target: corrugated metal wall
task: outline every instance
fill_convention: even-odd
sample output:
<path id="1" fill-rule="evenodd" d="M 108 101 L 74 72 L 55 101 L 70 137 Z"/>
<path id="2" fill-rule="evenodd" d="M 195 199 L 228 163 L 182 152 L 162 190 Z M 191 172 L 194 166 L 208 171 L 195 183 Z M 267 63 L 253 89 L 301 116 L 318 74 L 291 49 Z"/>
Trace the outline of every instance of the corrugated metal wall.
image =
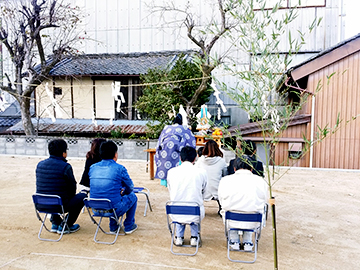
<path id="1" fill-rule="evenodd" d="M 320 92 L 316 93 L 314 116 L 315 131 L 320 132 L 316 127 L 324 128 L 327 127 L 332 130 L 336 124 L 336 120 L 339 114 L 340 123 L 339 128 L 334 134 L 330 133 L 322 142 L 317 144 L 314 148 L 313 163 L 313 167 L 326 168 L 360 169 L 360 92 L 360 51 L 343 59 L 309 76 L 308 91 L 314 91 L 319 80 L 321 80 L 323 87 Z M 328 82 L 327 77 L 336 72 Z M 352 118 L 359 115 L 357 119 Z"/>
<path id="2" fill-rule="evenodd" d="M 85 20 L 84 27 L 87 33 L 93 40 L 84 40 L 84 46 L 83 50 L 87 53 L 97 53 L 142 52 L 169 50 L 198 49 L 198 47 L 187 38 L 186 29 L 172 22 L 181 18 L 181 13 L 175 16 L 169 12 L 165 14 L 166 23 L 160 19 L 160 13 L 151 13 L 148 5 L 152 2 L 162 6 L 162 1 L 144 0 L 71 0 L 78 5 L 90 16 Z M 306 43 L 302 48 L 299 55 L 295 56 L 292 66 L 314 55 L 314 53 L 325 49 L 339 42 L 339 18 L 340 8 L 338 0 L 308 0 L 302 2 L 302 7 L 298 11 L 298 18 L 288 27 L 294 38 L 300 31 L 305 33 L 310 23 L 316 18 L 323 18 L 322 23 L 310 34 L 306 36 Z M 211 5 L 211 1 L 199 0 L 191 1 L 197 23 L 204 25 L 212 17 L 218 17 L 217 6 Z M 250 59 L 247 53 L 232 49 L 230 58 L 236 58 L 243 68 L 249 69 Z M 230 75 L 218 68 L 214 73 L 217 78 L 229 86 L 235 86 L 239 79 Z M 230 43 L 224 39 L 214 45 L 213 53 L 220 54 L 229 49 Z M 284 33 L 280 46 L 280 51 L 288 51 L 288 33 Z M 236 105 L 230 98 L 222 96 L 224 103 L 229 106 Z M 232 117 L 233 125 L 244 123 L 244 121 L 237 120 L 242 114 L 236 113 L 238 117 Z M 189 1 L 179 0 L 175 2 L 179 9 Z M 283 16 L 287 10 L 283 9 L 275 16 Z M 215 104 L 214 97 L 209 103 Z M 273 5 L 273 0 L 268 2 Z M 284 3 L 294 3 L 289 1 Z"/>

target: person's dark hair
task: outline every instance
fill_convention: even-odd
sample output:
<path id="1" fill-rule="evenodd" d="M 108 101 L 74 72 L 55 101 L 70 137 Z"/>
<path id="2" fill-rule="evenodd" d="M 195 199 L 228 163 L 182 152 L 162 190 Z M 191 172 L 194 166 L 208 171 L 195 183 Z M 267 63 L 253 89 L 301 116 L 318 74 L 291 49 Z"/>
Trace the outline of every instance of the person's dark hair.
<path id="1" fill-rule="evenodd" d="M 200 147 L 199 147 L 197 151 L 198 157 L 201 157 L 202 156 L 204 147 L 202 146 Z"/>
<path id="2" fill-rule="evenodd" d="M 86 157 L 86 158 L 90 158 L 94 159 L 95 157 L 100 156 L 100 145 L 107 140 L 101 138 L 97 138 L 93 140 L 91 144 L 91 148 L 90 151 L 87 152 Z"/>
<path id="3" fill-rule="evenodd" d="M 203 150 L 202 155 L 204 155 L 208 157 L 213 157 L 218 156 L 223 157 L 223 154 L 218 145 L 214 140 L 208 140 L 205 145 Z"/>
<path id="4" fill-rule="evenodd" d="M 246 169 L 251 171 L 253 168 L 250 157 L 246 155 L 242 155 L 242 156 L 236 158 L 234 162 L 234 169 L 238 170 L 241 169 Z"/>
<path id="5" fill-rule="evenodd" d="M 177 114 L 174 120 L 173 119 L 173 124 L 177 124 L 182 125 L 183 121 L 182 120 L 182 115 L 181 114 Z"/>
<path id="6" fill-rule="evenodd" d="M 183 147 L 180 153 L 180 157 L 182 162 L 189 161 L 189 162 L 193 162 L 196 158 L 197 154 L 195 148 L 188 146 L 184 146 L 186 147 Z"/>
<path id="7" fill-rule="evenodd" d="M 116 144 L 113 141 L 109 140 L 104 142 L 100 145 L 100 155 L 102 159 L 112 159 L 114 158 L 116 153 L 117 153 L 118 148 Z"/>
<path id="8" fill-rule="evenodd" d="M 67 144 L 65 140 L 61 139 L 55 139 L 51 141 L 50 141 L 48 145 L 48 148 L 49 154 L 55 156 L 59 157 L 63 157 L 63 152 L 64 154 L 67 150 Z"/>
<path id="9" fill-rule="evenodd" d="M 253 141 L 249 140 L 245 140 L 242 144 L 242 148 L 244 152 L 245 155 L 252 156 L 256 151 L 256 145 Z"/>

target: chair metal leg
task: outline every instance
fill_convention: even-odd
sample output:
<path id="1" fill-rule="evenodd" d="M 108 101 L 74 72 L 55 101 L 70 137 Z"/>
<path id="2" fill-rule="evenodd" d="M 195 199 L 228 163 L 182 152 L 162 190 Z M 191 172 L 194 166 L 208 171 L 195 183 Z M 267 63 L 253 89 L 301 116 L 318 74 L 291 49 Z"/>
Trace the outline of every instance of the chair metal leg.
<path id="1" fill-rule="evenodd" d="M 105 231 L 101 226 L 101 224 L 103 217 L 101 216 L 99 220 L 99 222 L 95 222 L 97 221 L 93 218 L 92 218 L 94 223 L 97 225 L 96 231 L 94 236 L 94 240 L 96 243 L 105 244 L 110 244 L 108 245 L 114 244 L 117 240 L 118 236 L 121 235 L 125 235 L 125 233 L 122 233 L 120 234 L 121 227 L 123 216 L 121 216 L 121 218 L 119 222 L 118 223 L 118 228 L 115 234 L 115 237 L 113 241 L 112 242 L 108 242 L 97 240 L 97 236 L 100 229 L 104 234 L 108 235 L 112 235 L 113 233 Z"/>
<path id="2" fill-rule="evenodd" d="M 65 229 L 67 226 L 67 217 L 64 218 L 64 225 L 61 233 L 59 237 L 60 238 L 54 239 L 44 238 L 40 236 L 43 230 L 43 228 L 50 233 L 52 232 L 46 227 L 45 221 L 46 223 L 47 214 L 44 215 L 44 219 L 41 218 L 40 214 L 38 214 L 38 217 L 41 222 L 42 223 L 38 234 L 38 238 L 43 241 L 46 241 L 57 242 L 61 240 L 63 236 Z"/>
<path id="3" fill-rule="evenodd" d="M 151 205 L 149 197 L 149 192 L 148 188 L 144 187 L 143 186 L 141 191 L 140 189 L 141 189 L 140 187 L 138 191 L 137 189 L 135 192 L 136 193 L 144 194 L 146 196 L 146 200 L 145 207 L 144 216 L 146 216 L 147 210 L 148 205 L 150 209 L 150 211 L 153 211 Z M 147 191 L 142 191 L 145 189 Z"/>
<path id="4" fill-rule="evenodd" d="M 172 254 L 176 255 L 191 256 L 195 256 L 198 252 L 198 250 L 201 245 L 201 241 L 200 230 L 199 232 L 196 246 L 195 247 L 195 252 L 193 253 L 186 253 L 174 252 L 173 248 L 174 246 L 175 228 L 175 223 L 172 223 L 173 227 L 171 231 L 170 230 L 171 236 L 171 245 L 170 250 Z M 179 248 L 185 247 L 186 248 L 193 248 L 193 246 L 189 245 L 181 245 L 183 246 L 179 246 Z"/>
<path id="5" fill-rule="evenodd" d="M 229 260 L 233 262 L 249 263 L 253 263 L 255 262 L 257 258 L 258 240 L 259 239 L 258 237 L 259 235 L 256 228 L 254 231 L 253 229 L 254 237 L 254 246 L 252 251 L 238 250 L 231 250 L 233 252 L 241 252 L 250 253 L 254 253 L 254 258 L 252 261 L 238 260 L 233 259 L 230 257 L 230 236 L 229 231 L 231 230 L 228 230 L 227 235 L 227 255 Z"/>

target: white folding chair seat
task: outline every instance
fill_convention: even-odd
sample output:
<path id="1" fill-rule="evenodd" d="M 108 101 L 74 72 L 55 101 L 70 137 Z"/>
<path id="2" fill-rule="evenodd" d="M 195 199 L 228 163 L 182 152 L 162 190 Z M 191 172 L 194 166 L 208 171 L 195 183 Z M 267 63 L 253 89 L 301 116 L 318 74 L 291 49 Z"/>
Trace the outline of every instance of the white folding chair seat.
<path id="1" fill-rule="evenodd" d="M 201 226 L 200 205 L 196 202 L 189 202 L 171 201 L 166 202 L 166 210 L 168 227 L 171 235 L 171 245 L 170 249 L 173 255 L 181 255 L 192 256 L 197 255 L 198 249 L 201 245 L 201 236 L 200 234 Z M 174 252 L 173 248 L 174 244 L 175 230 L 175 224 L 190 225 L 195 224 L 198 226 L 198 230 L 197 243 L 195 247 L 195 253 L 184 253 Z M 176 222 L 176 216 L 172 215 L 188 215 L 195 216 L 197 222 L 188 223 Z M 185 247 L 189 248 L 194 246 L 188 245 L 183 245 L 180 247 Z"/>
<path id="2" fill-rule="evenodd" d="M 97 226 L 96 231 L 94 236 L 94 240 L 96 243 L 107 244 L 113 244 L 117 241 L 118 235 L 125 235 L 124 233 L 120 234 L 120 232 L 123 216 L 119 217 L 117 216 L 115 208 L 114 209 L 111 203 L 111 200 L 104 198 L 84 198 L 84 203 L 87 210 L 91 219 Z M 115 234 L 115 239 L 111 242 L 101 241 L 96 238 L 100 229 L 104 234 L 109 235 L 114 235 L 109 230 L 105 230 L 101 227 L 101 223 L 103 218 L 113 219 L 117 222 L 118 228 Z M 95 217 L 99 218 L 99 221 L 96 221 Z"/>
<path id="3" fill-rule="evenodd" d="M 233 262 L 254 263 L 257 257 L 258 241 L 260 238 L 262 225 L 263 215 L 262 213 L 249 213 L 239 212 L 225 211 L 225 234 L 227 238 L 227 255 L 229 260 Z M 251 232 L 253 235 L 253 242 L 254 246 L 251 251 L 247 251 L 242 249 L 238 250 L 231 249 L 230 242 L 230 231 L 236 231 Z M 253 260 L 238 260 L 230 258 L 230 252 L 241 252 L 254 253 Z M 248 222 L 255 222 L 256 226 L 252 229 L 238 227 L 234 228 L 230 228 L 229 221 Z"/>
<path id="4" fill-rule="evenodd" d="M 36 193 L 32 196 L 33 200 L 37 217 L 40 221 L 42 223 L 38 235 L 38 239 L 45 241 L 51 241 L 56 242 L 60 241 L 64 233 L 65 229 L 69 229 L 67 224 L 67 220 L 68 216 L 65 214 L 63 205 L 61 197 L 57 195 L 52 195 Z M 44 227 L 48 232 L 52 232 L 46 227 L 46 220 L 48 215 L 58 215 L 62 218 L 63 222 L 62 231 L 58 239 L 42 238 L 41 234 Z M 41 214 L 45 214 L 42 219 Z"/>
<path id="5" fill-rule="evenodd" d="M 152 209 L 149 197 L 149 189 L 145 187 L 134 187 L 133 191 L 134 191 L 135 194 L 144 194 L 146 198 L 145 208 L 144 215 L 145 217 L 147 212 L 147 207 L 149 206 L 151 212 L 152 210 Z"/>

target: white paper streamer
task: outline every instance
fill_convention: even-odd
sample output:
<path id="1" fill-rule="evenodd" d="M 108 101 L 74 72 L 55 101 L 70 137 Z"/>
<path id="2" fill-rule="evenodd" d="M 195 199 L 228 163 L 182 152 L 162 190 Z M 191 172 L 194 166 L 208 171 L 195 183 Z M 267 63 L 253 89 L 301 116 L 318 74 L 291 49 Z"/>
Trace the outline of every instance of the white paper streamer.
<path id="1" fill-rule="evenodd" d="M 224 113 L 227 111 L 227 110 L 225 106 L 219 96 L 220 95 L 220 91 L 217 88 L 214 81 L 213 80 L 210 86 L 214 89 L 214 93 L 213 94 L 216 98 L 216 104 L 220 105 L 221 108 Z"/>
<path id="2" fill-rule="evenodd" d="M 120 106 L 121 108 L 121 103 L 125 103 L 125 99 L 123 93 L 120 91 L 121 87 L 121 82 L 119 81 L 115 81 L 115 84 L 113 81 L 112 86 L 112 97 L 113 95 L 115 102 L 116 100 L 116 111 L 119 112 L 121 111 Z"/>

